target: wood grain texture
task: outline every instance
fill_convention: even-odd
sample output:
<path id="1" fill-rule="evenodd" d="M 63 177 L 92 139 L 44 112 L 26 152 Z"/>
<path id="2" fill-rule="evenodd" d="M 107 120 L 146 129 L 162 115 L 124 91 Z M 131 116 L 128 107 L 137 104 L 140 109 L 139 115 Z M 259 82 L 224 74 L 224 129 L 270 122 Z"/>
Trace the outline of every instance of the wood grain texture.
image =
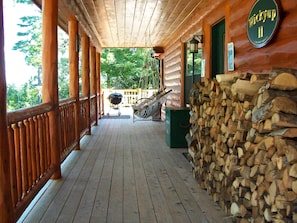
<path id="1" fill-rule="evenodd" d="M 6 97 L 7 93 L 6 87 L 5 68 L 4 45 L 4 38 L 3 15 L 3 0 L 0 3 L 0 63 L 0 96 L 1 94 L 0 101 L 0 120 L 1 118 L 0 127 L 0 180 L 1 178 L 0 187 L 0 222 L 12 222 L 14 217 L 12 199 L 10 195 L 11 188 L 11 184 L 14 184 L 14 181 L 11 182 L 10 173 L 11 175 L 10 168 L 11 156 L 10 156 L 8 136 L 7 125 L 7 110 L 6 105 L 7 101 Z"/>
<path id="2" fill-rule="evenodd" d="M 182 62 L 183 63 L 181 55 L 182 49 L 181 44 L 177 43 L 175 46 L 168 49 L 164 60 L 164 73 L 166 74 L 164 77 L 164 84 L 167 89 L 172 89 L 173 91 L 168 95 L 168 99 L 166 105 L 166 106 L 173 107 L 180 107 L 182 106 L 182 102 L 181 98 L 183 94 L 184 85 L 181 85 L 181 81 L 183 78 L 183 72 L 181 69 L 183 66 Z"/>
<path id="3" fill-rule="evenodd" d="M 101 50 L 101 47 L 141 47 L 164 46 L 171 42 L 177 34 L 178 36 L 184 28 L 187 21 L 191 20 L 194 13 L 199 9 L 202 2 L 208 2 L 201 0 L 198 1 L 194 0 L 187 1 L 179 0 L 169 1 L 149 0 L 151 1 L 143 0 L 115 1 L 116 0 L 75 0 L 73 1 L 63 0 L 59 2 L 59 9 L 60 13 L 59 22 L 62 28 L 67 31 L 68 29 L 67 24 L 70 17 L 76 16 L 81 24 L 83 29 L 92 39 L 96 48 Z M 35 3 L 42 8 L 42 0 L 36 0 Z"/>
<path id="4" fill-rule="evenodd" d="M 29 213 L 21 218 L 22 222 L 129 222 L 133 223 L 144 222 L 195 222 L 198 218 L 200 223 L 215 222 L 229 222 L 224 213 L 211 199 L 206 192 L 197 187 L 197 182 L 191 177 L 191 167 L 182 154 L 185 149 L 170 149 L 165 142 L 165 126 L 163 122 L 153 122 L 141 121 L 133 123 L 131 119 L 102 119 L 98 127 L 94 127 L 93 134 L 84 138 L 81 144 L 81 150 L 72 152 L 63 165 L 63 179 L 49 182 L 43 194 L 33 206 Z"/>
<path id="5" fill-rule="evenodd" d="M 289 58 L 296 58 L 296 51 L 293 50 L 297 43 L 296 41 L 297 17 L 294 12 L 297 8 L 296 3 L 282 2 L 283 13 L 282 16 L 282 21 L 278 32 L 273 40 L 268 46 L 258 49 L 254 48 L 248 41 L 246 33 L 246 21 L 252 2 L 248 1 L 241 1 L 231 6 L 231 11 L 235 12 L 230 14 L 230 21 L 231 25 L 230 32 L 231 38 L 235 45 L 236 54 L 235 59 L 235 66 L 237 71 L 248 72 L 264 72 L 269 70 L 272 66 L 287 67 L 293 68 L 297 66 L 295 61 Z"/>

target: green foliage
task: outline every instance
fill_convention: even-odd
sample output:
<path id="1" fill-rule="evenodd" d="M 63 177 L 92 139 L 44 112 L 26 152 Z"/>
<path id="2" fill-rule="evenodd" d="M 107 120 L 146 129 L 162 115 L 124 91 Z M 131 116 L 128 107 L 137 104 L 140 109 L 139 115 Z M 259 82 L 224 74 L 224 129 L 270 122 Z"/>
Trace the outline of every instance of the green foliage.
<path id="1" fill-rule="evenodd" d="M 14 110 L 20 108 L 19 106 L 21 106 L 19 100 L 19 94 L 18 90 L 14 84 L 10 85 L 8 85 L 7 88 L 7 99 L 8 97 L 7 106 L 7 110 Z"/>
<path id="2" fill-rule="evenodd" d="M 159 84 L 159 63 L 157 59 L 151 58 L 152 49 L 142 48 L 110 48 L 104 50 L 101 56 L 101 67 L 102 87 L 126 89 L 129 88 L 158 88 Z M 26 16 L 20 18 L 19 30 L 17 34 L 20 40 L 14 44 L 13 50 L 17 50 L 24 53 L 26 64 L 36 69 L 36 74 L 31 77 L 29 81 L 19 88 L 14 85 L 8 85 L 8 110 L 14 110 L 29 107 L 41 103 L 41 88 L 42 60 L 41 50 L 42 44 L 41 13 L 40 15 Z M 58 41 L 59 45 L 58 54 L 59 59 L 58 64 L 58 69 L 59 99 L 69 98 L 69 76 L 68 72 L 69 68 L 68 53 L 68 39 L 64 32 L 59 29 L 58 36 Z M 18 3 L 27 4 L 32 4 L 31 0 L 14 0 Z"/>
<path id="3" fill-rule="evenodd" d="M 23 108 L 31 107 L 33 105 L 39 104 L 40 102 L 40 88 L 32 88 L 30 84 L 26 82 L 22 87 L 18 88 L 13 84 L 7 86 L 7 96 L 9 100 L 8 101 L 7 107 L 8 111 L 15 110 Z"/>
<path id="4" fill-rule="evenodd" d="M 21 22 L 21 23 L 17 25 L 20 27 L 21 31 L 17 32 L 17 35 L 22 39 L 15 43 L 13 50 L 17 50 L 25 54 L 25 61 L 28 66 L 32 66 L 36 68 L 37 70 L 41 70 L 42 63 L 41 50 L 42 43 L 41 36 L 42 38 L 41 31 L 41 17 L 40 15 L 38 16 L 25 16 L 20 18 Z"/>
<path id="5" fill-rule="evenodd" d="M 158 61 L 151 57 L 151 49 L 141 48 L 108 48 L 103 51 L 101 58 L 101 67 L 102 87 L 105 88 L 130 89 L 128 88 L 158 88 Z"/>
<path id="6" fill-rule="evenodd" d="M 13 50 L 21 51 L 24 55 L 25 61 L 27 65 L 35 68 L 36 74 L 32 75 L 29 81 L 22 86 L 18 88 L 14 85 L 7 85 L 8 92 L 7 96 L 8 100 L 8 110 L 14 110 L 32 106 L 41 103 L 41 93 L 42 80 L 41 76 L 42 72 L 42 44 L 41 13 L 36 15 L 32 16 L 25 16 L 20 18 L 20 22 L 18 25 L 20 30 L 16 33 L 20 40 L 15 43 Z M 68 63 L 68 40 L 67 36 L 60 28 L 58 31 L 59 55 L 58 67 L 59 99 L 69 98 L 69 86 Z M 21 3 L 32 4 L 31 0 L 16 0 L 17 3 Z"/>
<path id="7" fill-rule="evenodd" d="M 201 74 L 201 70 L 202 54 L 202 50 L 199 50 L 197 54 L 196 52 L 194 55 L 194 73 L 195 75 L 200 74 Z M 186 54 L 187 60 L 186 75 L 191 76 L 192 76 L 193 70 L 193 54 L 189 52 L 191 51 L 188 48 L 187 52 L 187 56 Z"/>
<path id="8" fill-rule="evenodd" d="M 58 80 L 58 87 L 59 85 L 58 91 L 59 97 L 60 99 L 64 99 L 69 98 L 70 93 L 69 90 L 69 76 L 68 72 L 69 62 L 68 58 L 60 58 L 58 66 L 59 73 Z"/>
<path id="9" fill-rule="evenodd" d="M 32 4 L 32 0 L 15 0 L 16 3 L 31 4 Z"/>

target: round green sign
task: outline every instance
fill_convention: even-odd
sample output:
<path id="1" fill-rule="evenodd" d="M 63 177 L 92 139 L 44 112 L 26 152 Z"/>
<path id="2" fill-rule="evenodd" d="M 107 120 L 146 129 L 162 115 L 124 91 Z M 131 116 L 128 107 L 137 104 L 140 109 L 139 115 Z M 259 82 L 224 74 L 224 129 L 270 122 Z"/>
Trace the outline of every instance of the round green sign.
<path id="1" fill-rule="evenodd" d="M 247 32 L 249 40 L 255 48 L 260 48 L 267 45 L 272 39 L 277 30 L 278 26 L 280 22 L 280 8 L 277 0 L 257 0 L 253 6 L 249 14 L 247 24 Z"/>

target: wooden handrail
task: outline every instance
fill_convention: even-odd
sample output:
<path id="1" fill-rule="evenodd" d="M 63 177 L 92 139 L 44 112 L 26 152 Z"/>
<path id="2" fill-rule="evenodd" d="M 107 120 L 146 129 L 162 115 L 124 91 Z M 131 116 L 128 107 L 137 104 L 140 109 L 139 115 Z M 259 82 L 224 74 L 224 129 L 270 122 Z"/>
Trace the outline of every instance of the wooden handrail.
<path id="1" fill-rule="evenodd" d="M 46 113 L 52 110 L 53 106 L 49 103 L 46 103 L 38 105 L 28 108 L 21 109 L 9 112 L 7 116 L 8 120 L 8 125 L 22 121 L 31 117 L 36 116 L 41 114 Z"/>
<path id="2" fill-rule="evenodd" d="M 68 99 L 64 99 L 59 101 L 59 106 L 63 106 L 71 104 L 76 102 L 76 99 L 74 98 L 70 98 Z"/>
<path id="3" fill-rule="evenodd" d="M 30 202 L 55 171 L 52 165 L 50 142 L 51 138 L 50 131 L 49 113 L 53 111 L 54 107 L 51 103 L 44 103 L 31 107 L 9 112 L 7 116 L 7 120 L 9 140 L 9 147 L 11 154 L 11 181 L 12 183 L 11 192 L 14 208 L 15 217 L 18 218 Z M 80 130 L 80 137 L 88 133 L 90 126 L 96 124 L 96 104 L 97 98 L 102 96 L 99 94 L 93 94 L 89 96 L 80 96 L 78 103 L 76 98 L 63 99 L 59 101 L 60 133 L 61 140 L 60 151 L 61 162 L 66 158 L 71 151 L 79 146 L 79 139 L 76 138 L 75 131 L 76 125 Z M 75 120 L 75 105 L 77 102 L 79 106 L 79 119 L 77 123 Z M 91 111 L 89 118 L 87 111 L 89 108 Z"/>
<path id="4" fill-rule="evenodd" d="M 88 96 L 80 96 L 79 100 L 80 102 L 85 101 L 89 100 L 88 99 Z"/>

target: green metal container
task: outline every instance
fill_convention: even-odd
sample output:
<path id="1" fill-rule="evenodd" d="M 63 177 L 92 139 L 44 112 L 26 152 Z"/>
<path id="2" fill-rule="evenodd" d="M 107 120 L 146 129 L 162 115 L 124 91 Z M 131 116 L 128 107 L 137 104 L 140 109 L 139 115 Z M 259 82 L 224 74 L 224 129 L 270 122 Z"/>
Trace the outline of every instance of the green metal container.
<path id="1" fill-rule="evenodd" d="M 189 125 L 190 127 L 189 120 L 190 117 L 189 112 L 189 108 L 170 108 L 168 107 L 165 109 L 166 113 L 166 117 L 165 121 L 166 127 L 166 141 L 167 145 L 171 148 L 185 148 L 187 147 L 187 143 L 185 137 L 186 135 L 189 131 Z"/>

